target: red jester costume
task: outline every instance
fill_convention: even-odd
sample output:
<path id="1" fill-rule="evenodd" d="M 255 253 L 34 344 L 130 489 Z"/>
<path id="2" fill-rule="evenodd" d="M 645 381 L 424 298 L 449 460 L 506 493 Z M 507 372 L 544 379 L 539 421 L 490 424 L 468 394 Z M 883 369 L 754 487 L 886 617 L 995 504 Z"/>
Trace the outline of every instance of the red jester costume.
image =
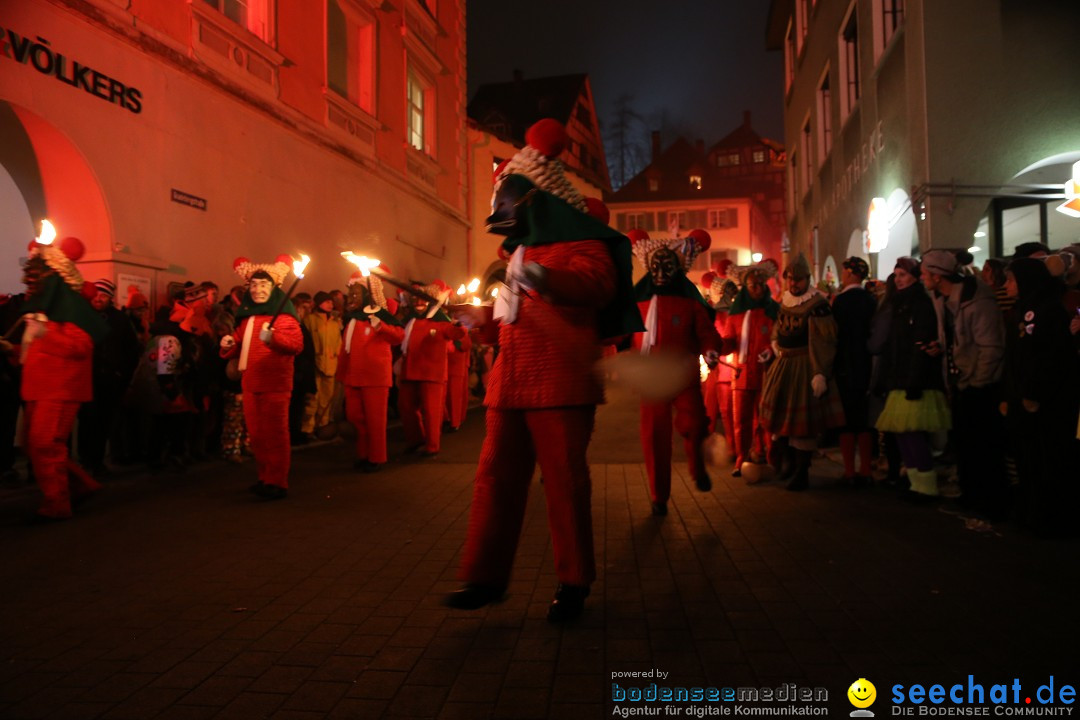
<path id="1" fill-rule="evenodd" d="M 225 336 L 221 339 L 221 356 L 227 358 L 238 358 L 238 369 L 241 373 L 244 416 L 257 466 L 258 480 L 251 490 L 264 499 L 274 500 L 286 497 L 291 456 L 288 426 L 288 410 L 293 380 L 293 359 L 303 349 L 303 338 L 294 308 L 278 287 L 290 270 L 291 257 L 282 254 L 271 264 L 254 264 L 243 257 L 234 262 L 234 270 L 247 281 L 247 289 L 236 315 L 238 326 L 234 334 Z M 273 317 L 280 306 L 281 310 L 275 321 Z"/>
<path id="2" fill-rule="evenodd" d="M 337 378 L 345 386 L 346 418 L 356 428 L 355 468 L 367 472 L 375 472 L 387 459 L 387 413 L 389 394 L 392 383 L 392 347 L 401 344 L 405 332 L 399 321 L 388 311 L 382 281 L 376 277 L 355 272 L 348 281 L 349 292 L 345 318 L 344 342 L 338 359 Z"/>
<path id="3" fill-rule="evenodd" d="M 713 313 L 685 273 L 699 253 L 708 249 L 711 239 L 704 230 L 694 230 L 684 239 L 663 240 L 650 238 L 643 230 L 634 230 L 630 236 L 634 253 L 648 272 L 633 288 L 646 331 L 634 335 L 634 347 L 643 354 L 667 354 L 677 358 L 685 369 L 685 381 L 674 397 L 657 401 L 643 401 L 641 406 L 640 435 L 649 478 L 653 515 L 666 515 L 671 488 L 672 428 L 672 410 L 675 414 L 674 428 L 683 437 L 690 474 L 699 490 L 711 490 L 711 482 L 706 472 L 702 444 L 708 433 L 708 424 L 699 377 L 699 357 L 705 355 L 709 364 L 714 366 L 719 359 L 720 339 L 713 325 Z"/>
<path id="4" fill-rule="evenodd" d="M 74 263 L 83 255 L 83 245 L 78 239 L 69 237 L 55 244 L 31 243 L 23 277 L 29 298 L 23 307 L 25 327 L 19 352 L 22 367 L 21 396 L 24 402 L 27 427 L 26 444 L 36 479 L 44 497 L 34 520 L 43 521 L 67 519 L 72 516 L 72 504 L 100 489 L 100 485 L 69 457 L 67 443 L 80 405 L 92 399 L 92 358 L 94 343 L 104 337 L 108 327 L 88 303 L 86 291 L 96 291 L 92 285 L 85 285 Z"/>
<path id="5" fill-rule="evenodd" d="M 627 239 L 586 213 L 586 200 L 567 182 L 557 157 L 566 144 L 565 130 L 555 120 L 542 120 L 528 130 L 525 147 L 497 172 L 492 214 L 488 220 L 488 231 L 508 236 L 502 247 L 510 254 L 506 285 L 499 291 L 495 315 L 501 322 L 498 357 L 490 374 L 486 397 L 486 433 L 475 481 L 467 536 L 459 576 L 466 585 L 445 599 L 448 606 L 471 610 L 500 600 L 507 587 L 525 513 L 529 486 L 537 464 L 543 476 L 558 587 L 547 618 L 554 623 L 579 617 L 596 574 L 592 536 L 591 487 L 586 452 L 592 431 L 596 404 L 603 402 L 603 390 L 593 368 L 601 353 L 600 339 L 624 335 L 642 329 L 632 295 L 630 253 Z"/>

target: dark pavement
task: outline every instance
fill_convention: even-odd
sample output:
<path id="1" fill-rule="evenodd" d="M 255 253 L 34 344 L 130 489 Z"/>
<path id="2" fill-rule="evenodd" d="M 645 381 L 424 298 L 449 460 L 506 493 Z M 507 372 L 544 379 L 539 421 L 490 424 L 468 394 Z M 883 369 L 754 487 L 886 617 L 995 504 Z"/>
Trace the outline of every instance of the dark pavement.
<path id="1" fill-rule="evenodd" d="M 265 504 L 247 493 L 255 468 L 212 461 L 180 473 L 118 475 L 68 523 L 31 527 L 24 522 L 37 502 L 32 490 L 0 494 L 0 718 L 561 718 L 611 717 L 612 673 L 660 669 L 668 686 L 775 687 L 788 683 L 828 689 L 830 715 L 847 717 L 846 689 L 858 677 L 878 685 L 877 715 L 884 717 L 892 684 L 964 682 L 970 673 L 987 686 L 1017 677 L 1030 691 L 1049 678 L 1078 684 L 1078 543 L 1035 539 L 1005 525 L 984 533 L 968 530 L 962 517 L 901 502 L 892 489 L 841 487 L 838 465 L 818 458 L 810 492 L 790 493 L 774 483 L 751 488 L 714 468 L 715 490 L 699 494 L 678 464 L 669 516 L 651 517 L 633 399 L 622 394 L 601 411 L 591 454 L 599 577 L 582 620 L 569 627 L 552 627 L 543 618 L 555 584 L 541 486 L 535 482 L 508 600 L 476 613 L 443 609 L 438 600 L 457 585 L 455 577 L 483 424 L 482 409 L 473 410 L 462 432 L 446 436 L 439 459 L 393 461 L 378 475 L 353 473 L 349 445 L 339 442 L 295 451 L 289 500 Z M 619 678 L 621 687 L 652 682 Z M 400 454 L 403 442 L 395 436 L 390 452 Z"/>

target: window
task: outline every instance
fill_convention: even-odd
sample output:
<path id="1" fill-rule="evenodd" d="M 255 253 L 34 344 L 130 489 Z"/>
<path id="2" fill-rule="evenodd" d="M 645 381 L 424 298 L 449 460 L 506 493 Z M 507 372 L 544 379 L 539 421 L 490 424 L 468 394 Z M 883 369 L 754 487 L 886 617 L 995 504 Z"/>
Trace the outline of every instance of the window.
<path id="1" fill-rule="evenodd" d="M 796 50 L 792 23 L 790 19 L 785 32 L 785 40 L 784 44 L 785 52 L 785 92 L 789 91 L 792 87 L 795 71 Z"/>
<path id="2" fill-rule="evenodd" d="M 689 227 L 688 216 L 687 211 L 669 211 L 667 214 L 667 230 L 672 234 L 677 234 L 682 229 Z"/>
<path id="3" fill-rule="evenodd" d="M 575 111 L 575 115 L 578 121 L 582 123 L 586 128 L 591 129 L 592 127 L 591 114 L 588 108 L 583 104 L 578 104 Z"/>
<path id="4" fill-rule="evenodd" d="M 818 136 L 818 167 L 820 168 L 831 151 L 832 142 L 831 131 L 831 100 L 829 80 L 829 69 L 827 66 L 817 92 Z"/>
<path id="5" fill-rule="evenodd" d="M 646 221 L 646 217 L 645 213 L 627 213 L 627 229 L 645 229 Z"/>
<path id="6" fill-rule="evenodd" d="M 796 0 L 796 46 L 797 56 L 802 54 L 805 46 L 806 38 L 808 33 L 809 15 L 809 0 Z"/>
<path id="7" fill-rule="evenodd" d="M 766 160 L 766 154 L 764 150 L 754 150 L 752 154 L 752 162 L 756 164 L 764 163 Z"/>
<path id="8" fill-rule="evenodd" d="M 710 209 L 708 212 L 708 227 L 711 229 L 732 229 L 738 227 L 738 213 L 737 208 L 722 208 L 720 209 Z"/>
<path id="9" fill-rule="evenodd" d="M 370 114 L 374 115 L 374 76 L 375 58 L 374 47 L 375 29 L 373 21 L 361 12 L 348 0 L 328 0 L 327 11 L 327 84 L 329 88 Z"/>
<path id="10" fill-rule="evenodd" d="M 433 115 L 434 93 L 431 84 L 425 81 L 415 70 L 410 68 L 407 77 L 407 102 L 408 142 L 414 148 L 429 155 L 433 155 L 433 123 L 431 119 Z"/>
<path id="11" fill-rule="evenodd" d="M 840 81 L 840 119 L 842 124 L 854 109 L 860 96 L 859 83 L 860 78 L 859 65 L 858 25 L 856 4 L 853 0 L 843 24 L 839 39 Z"/>
<path id="12" fill-rule="evenodd" d="M 659 189 L 659 183 L 658 179 L 654 178 L 648 178 L 648 188 L 650 192 L 657 192 Z"/>
<path id="13" fill-rule="evenodd" d="M 809 190 L 811 183 L 811 173 L 812 161 L 810 149 L 811 145 L 811 126 L 809 114 L 804 122 L 801 135 L 803 155 L 800 171 L 802 173 L 801 184 L 804 193 Z"/>
<path id="14" fill-rule="evenodd" d="M 270 13 L 269 0 L 204 0 L 207 4 L 216 9 L 228 18 L 240 25 L 265 42 L 271 43 Z"/>
<path id="15" fill-rule="evenodd" d="M 690 185 L 693 189 L 700 190 L 702 186 L 702 175 L 689 175 L 689 181 Z"/>
<path id="16" fill-rule="evenodd" d="M 801 198 L 800 185 L 800 179 L 798 170 L 799 151 L 793 149 L 791 153 L 788 169 L 789 202 L 788 203 L 789 211 L 794 212 L 797 200 Z"/>
<path id="17" fill-rule="evenodd" d="M 874 23 L 875 27 L 874 40 L 874 57 L 876 62 L 881 56 L 898 30 L 903 25 L 904 13 L 904 0 L 874 0 Z"/>

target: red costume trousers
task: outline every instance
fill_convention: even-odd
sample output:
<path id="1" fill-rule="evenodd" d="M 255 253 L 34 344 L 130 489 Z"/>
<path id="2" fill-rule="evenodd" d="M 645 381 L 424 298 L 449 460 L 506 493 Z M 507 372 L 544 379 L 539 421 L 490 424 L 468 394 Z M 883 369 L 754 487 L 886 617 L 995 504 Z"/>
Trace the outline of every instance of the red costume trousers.
<path id="1" fill-rule="evenodd" d="M 729 446 L 729 452 L 734 455 L 734 418 L 732 384 L 730 380 L 716 380 L 717 373 L 714 369 L 705 380 L 704 395 L 705 406 L 708 419 L 708 433 L 710 434 L 717 431 L 717 421 L 720 421 L 722 432 Z"/>
<path id="2" fill-rule="evenodd" d="M 671 401 L 656 403 L 642 403 L 641 408 L 641 440 L 650 483 L 650 491 L 653 502 L 666 503 L 670 497 L 672 449 L 672 408 L 675 412 L 674 428 L 683 438 L 690 474 L 695 479 L 706 476 L 705 464 L 701 446 L 708 433 L 708 423 L 699 383 L 694 383 Z"/>
<path id="3" fill-rule="evenodd" d="M 60 518 L 72 517 L 71 500 L 88 495 L 102 487 L 69 457 L 67 443 L 81 402 L 43 400 L 25 402 L 27 424 L 27 446 L 35 477 L 44 496 L 38 513 L 45 516 Z"/>
<path id="4" fill-rule="evenodd" d="M 389 387 L 361 387 L 345 386 L 346 415 L 348 420 L 356 428 L 356 459 L 379 463 L 387 463 L 387 413 L 389 393 Z"/>
<path id="5" fill-rule="evenodd" d="M 542 475 L 557 578 L 560 583 L 582 586 L 591 584 L 596 576 L 593 543 L 591 509 L 591 482 L 585 453 L 593 430 L 595 406 L 523 410 L 487 409 L 487 430 L 476 475 L 467 536 L 459 576 L 465 582 L 504 587 L 508 582 L 524 518 L 530 482 L 538 461 Z"/>
<path id="6" fill-rule="evenodd" d="M 445 418 L 451 427 L 458 428 L 464 422 L 468 406 L 468 374 L 457 376 L 450 376 L 447 385 Z"/>
<path id="7" fill-rule="evenodd" d="M 769 436 L 764 432 L 759 423 L 758 412 L 760 389 L 737 389 L 732 391 L 733 397 L 732 401 L 734 418 L 734 442 L 733 449 L 736 454 L 735 466 L 739 468 L 749 457 L 752 450 L 764 457 L 768 454 Z"/>
<path id="8" fill-rule="evenodd" d="M 289 392 L 259 392 L 243 391 L 244 417 L 256 463 L 258 479 L 265 484 L 288 488 L 288 476 L 291 458 L 290 439 L 288 425 Z"/>
<path id="9" fill-rule="evenodd" d="M 425 452 L 436 453 L 440 450 L 441 428 L 445 402 L 446 382 L 413 381 L 401 380 L 399 384 L 398 403 L 407 444 L 411 447 L 423 444 Z"/>

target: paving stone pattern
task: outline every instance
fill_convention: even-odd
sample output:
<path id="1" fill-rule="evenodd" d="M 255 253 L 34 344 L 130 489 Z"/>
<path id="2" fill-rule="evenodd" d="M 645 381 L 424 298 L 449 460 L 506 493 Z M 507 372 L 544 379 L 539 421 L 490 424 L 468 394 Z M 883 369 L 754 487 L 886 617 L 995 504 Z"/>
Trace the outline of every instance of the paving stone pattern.
<path id="1" fill-rule="evenodd" d="M 774 484 L 752 487 L 715 469 L 716 489 L 699 494 L 679 465 L 668 517 L 651 517 L 644 465 L 624 460 L 637 444 L 637 408 L 624 396 L 602 410 L 591 458 L 599 576 L 583 618 L 571 627 L 553 627 L 543 619 L 555 585 L 541 485 L 534 483 L 508 600 L 479 612 L 448 611 L 438 601 L 454 587 L 483 422 L 482 410 L 473 411 L 461 433 L 445 437 L 440 459 L 396 461 L 374 476 L 353 473 L 348 444 L 336 443 L 294 452 L 291 495 L 285 502 L 261 503 L 246 492 L 254 467 L 206 463 L 181 474 L 119 475 L 70 522 L 38 528 L 24 524 L 37 499 L 30 490 L 0 495 L 0 718 L 252 719 L 349 718 L 609 718 L 612 672 L 662 669 L 670 686 L 820 686 L 828 688 L 834 716 L 850 711 L 842 694 L 857 677 L 871 678 L 881 694 L 894 683 L 960 681 L 971 672 L 986 682 L 1076 676 L 1078 544 L 1033 539 L 1004 526 L 994 533 L 972 533 L 954 516 L 900 502 L 891 490 L 843 488 L 836 465 L 818 460 L 810 492 L 790 494 Z"/>

